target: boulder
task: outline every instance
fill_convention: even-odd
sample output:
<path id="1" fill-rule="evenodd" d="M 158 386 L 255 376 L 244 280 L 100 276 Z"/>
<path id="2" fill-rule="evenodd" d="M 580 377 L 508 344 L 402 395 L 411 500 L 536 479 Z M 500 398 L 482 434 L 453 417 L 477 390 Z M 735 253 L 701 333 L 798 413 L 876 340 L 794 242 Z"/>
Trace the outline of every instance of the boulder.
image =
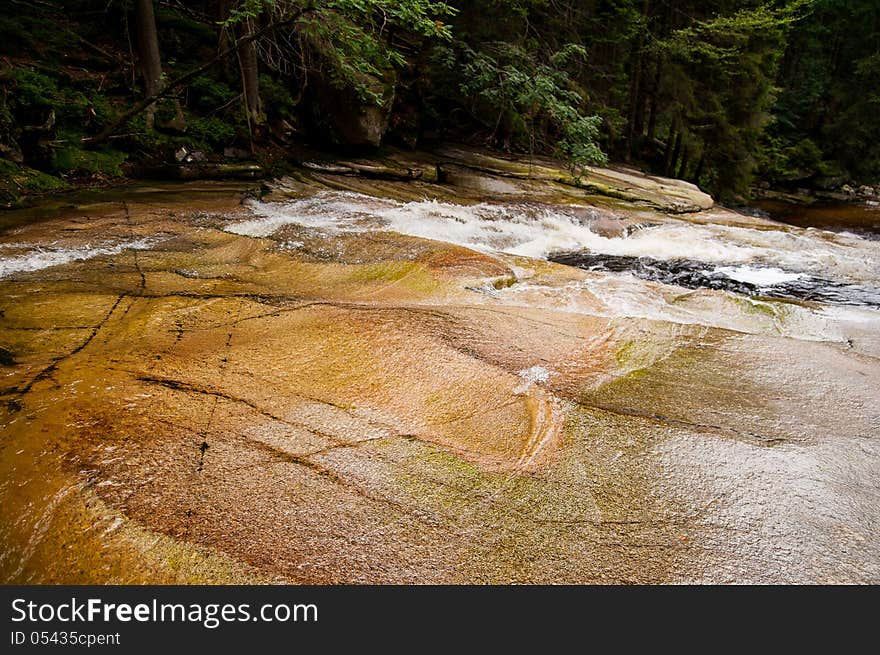
<path id="1" fill-rule="evenodd" d="M 207 158 L 206 154 L 202 150 L 190 148 L 183 146 L 174 152 L 175 161 L 182 163 L 198 163 L 205 162 Z"/>
<path id="2" fill-rule="evenodd" d="M 377 148 L 380 144 L 389 126 L 390 112 L 394 95 L 394 80 L 381 80 L 374 76 L 362 75 L 360 81 L 369 91 L 380 99 L 378 103 L 360 97 L 356 91 L 349 87 L 340 88 L 329 79 L 322 80 L 315 82 L 312 123 L 324 140 L 336 145 Z"/>

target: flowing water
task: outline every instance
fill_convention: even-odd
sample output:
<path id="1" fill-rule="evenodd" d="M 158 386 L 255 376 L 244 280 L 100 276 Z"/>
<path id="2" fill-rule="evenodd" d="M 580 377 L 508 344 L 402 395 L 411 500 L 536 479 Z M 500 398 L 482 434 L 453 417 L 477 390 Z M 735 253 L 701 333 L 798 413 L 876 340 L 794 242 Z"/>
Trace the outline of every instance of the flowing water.
<path id="1" fill-rule="evenodd" d="M 703 288 L 733 291 L 753 297 L 777 297 L 856 306 L 880 307 L 880 243 L 849 233 L 837 234 L 821 230 L 789 230 L 782 228 L 693 224 L 681 220 L 622 226 L 618 235 L 608 236 L 595 228 L 608 214 L 595 208 L 530 204 L 481 204 L 469 206 L 431 201 L 401 203 L 353 193 L 325 192 L 310 198 L 282 203 L 253 203 L 254 218 L 225 227 L 229 232 L 251 236 L 270 236 L 287 226 L 341 233 L 387 231 L 458 244 L 485 252 L 499 252 L 542 259 L 613 275 L 622 274 L 692 289 Z"/>
<path id="2" fill-rule="evenodd" d="M 37 271 L 42 269 L 94 258 L 116 255 L 128 250 L 147 250 L 157 243 L 157 239 L 146 237 L 137 239 L 120 240 L 116 241 L 112 240 L 94 244 L 89 243 L 72 247 L 61 246 L 56 243 L 30 244 L 26 243 L 6 244 L 0 247 L 3 256 L 0 260 L 0 278 L 20 272 Z"/>
<path id="3" fill-rule="evenodd" d="M 460 197 L 443 186 L 332 184 L 319 174 L 298 197 L 255 201 L 241 188 L 197 184 L 132 188 L 72 206 L 6 215 L 0 245 L 0 578 L 4 582 L 880 582 L 880 447 L 880 243 L 865 230 L 789 225 L 715 209 L 675 217 L 638 206 Z"/>

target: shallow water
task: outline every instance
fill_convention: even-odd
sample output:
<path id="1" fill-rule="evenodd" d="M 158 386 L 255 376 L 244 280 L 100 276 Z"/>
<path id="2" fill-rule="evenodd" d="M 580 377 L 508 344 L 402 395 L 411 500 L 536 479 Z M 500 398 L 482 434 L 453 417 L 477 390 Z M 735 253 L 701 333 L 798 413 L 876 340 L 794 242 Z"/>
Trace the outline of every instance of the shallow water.
<path id="1" fill-rule="evenodd" d="M 34 271 L 78 261 L 115 255 L 128 250 L 146 250 L 156 245 L 158 239 L 146 237 L 144 238 L 124 240 L 110 240 L 95 244 L 89 243 L 77 246 L 67 247 L 53 243 L 31 244 L 26 243 L 4 244 L 0 248 L 3 255 L 0 259 L 0 279 L 16 273 Z"/>
<path id="2" fill-rule="evenodd" d="M 787 224 L 805 228 L 815 228 L 837 232 L 849 232 L 871 240 L 880 240 L 880 201 L 875 200 L 856 203 L 819 202 L 812 205 L 807 205 L 775 201 L 759 201 L 755 206 L 767 213 L 772 219 Z"/>

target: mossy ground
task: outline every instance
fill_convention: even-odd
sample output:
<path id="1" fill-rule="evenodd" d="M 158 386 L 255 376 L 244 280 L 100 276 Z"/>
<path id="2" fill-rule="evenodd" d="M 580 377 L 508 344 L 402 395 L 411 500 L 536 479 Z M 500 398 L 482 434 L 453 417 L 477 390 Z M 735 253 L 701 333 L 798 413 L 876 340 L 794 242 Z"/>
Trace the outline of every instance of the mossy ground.
<path id="1" fill-rule="evenodd" d="M 11 208 L 20 206 L 24 198 L 30 196 L 55 193 L 69 189 L 70 185 L 58 177 L 0 158 L 0 207 Z"/>

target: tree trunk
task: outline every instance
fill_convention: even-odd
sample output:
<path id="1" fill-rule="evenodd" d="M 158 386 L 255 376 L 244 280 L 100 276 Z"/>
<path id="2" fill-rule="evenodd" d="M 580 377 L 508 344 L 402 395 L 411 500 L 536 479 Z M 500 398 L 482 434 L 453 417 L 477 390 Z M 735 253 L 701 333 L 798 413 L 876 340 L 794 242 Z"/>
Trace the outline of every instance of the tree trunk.
<path id="1" fill-rule="evenodd" d="M 312 6 L 302 8 L 278 23 L 271 23 L 230 47 L 222 50 L 214 57 L 201 65 L 170 81 L 164 89 L 138 102 L 132 107 L 120 114 L 96 136 L 83 139 L 84 144 L 93 147 L 103 143 L 114 135 L 117 130 L 128 121 L 142 112 L 158 100 L 167 96 L 177 88 L 188 84 L 218 63 L 251 41 L 258 39 L 271 30 L 288 25 L 298 20 L 304 15 L 314 10 Z"/>
<path id="2" fill-rule="evenodd" d="M 692 178 L 693 183 L 699 185 L 700 178 L 702 177 L 705 161 L 705 150 L 701 154 L 701 155 L 694 173 L 693 180 Z"/>
<path id="3" fill-rule="evenodd" d="M 627 159 L 631 158 L 636 136 L 641 136 L 641 128 L 636 124 L 643 123 L 644 92 L 643 69 L 644 50 L 647 31 L 647 23 L 650 6 L 650 0 L 644 0 L 641 17 L 643 21 L 633 55 L 633 63 L 631 73 L 631 82 L 628 102 L 627 123 L 627 142 L 626 147 Z"/>
<path id="4" fill-rule="evenodd" d="M 217 16 L 218 22 L 223 22 L 227 20 L 230 16 L 233 0 L 217 0 Z M 220 28 L 222 32 L 222 27 L 220 27 Z"/>
<path id="5" fill-rule="evenodd" d="M 217 17 L 218 23 L 222 23 L 229 19 L 233 2 L 233 0 L 218 0 L 217 5 Z M 218 50 L 222 50 L 228 46 L 231 42 L 228 29 L 225 26 L 218 24 L 217 28 L 218 38 Z M 234 70 L 229 59 L 224 59 L 221 63 L 225 77 L 228 79 L 232 79 L 234 75 Z"/>
<path id="6" fill-rule="evenodd" d="M 139 65 L 144 83 L 144 96 L 148 98 L 162 92 L 162 70 L 157 31 L 152 0 L 135 0 L 135 16 Z M 146 117 L 147 129 L 152 129 L 154 125 L 155 105 L 151 104 L 146 110 Z"/>
<path id="7" fill-rule="evenodd" d="M 641 75 L 641 54 L 638 53 L 631 76 L 631 81 L 628 102 L 627 122 L 626 131 L 626 148 L 627 160 L 631 159 L 635 132 L 635 111 L 638 100 Z"/>
<path id="8" fill-rule="evenodd" d="M 676 177 L 680 179 L 687 179 L 687 170 L 689 163 L 689 150 L 685 147 L 682 153 L 681 163 L 680 163 Z"/>
<path id="9" fill-rule="evenodd" d="M 669 177 L 674 176 L 676 171 L 682 144 L 682 135 L 679 129 L 680 122 L 677 116 L 671 126 L 667 138 L 664 159 L 664 165 L 663 174 Z"/>
<path id="10" fill-rule="evenodd" d="M 659 90 L 661 75 L 661 63 L 658 59 L 651 87 L 649 94 L 648 113 L 647 138 L 649 143 L 653 146 L 655 140 L 656 134 L 657 114 L 658 110 L 657 103 L 657 95 Z"/>
<path id="11" fill-rule="evenodd" d="M 677 139 L 678 121 L 677 116 L 673 121 L 668 133 L 665 146 L 663 170 L 663 175 L 668 175 L 673 161 L 673 153 L 674 145 Z"/>
<path id="12" fill-rule="evenodd" d="M 680 131 L 676 136 L 670 162 L 666 174 L 668 176 L 675 176 L 675 174 L 682 146 L 682 135 Z"/>
<path id="13" fill-rule="evenodd" d="M 265 121 L 261 100 L 259 86 L 259 67 L 257 49 L 255 40 L 251 40 L 239 49 L 239 60 L 241 72 L 242 87 L 246 113 L 251 134 L 261 126 Z M 247 38 L 254 34 L 256 30 L 254 19 L 249 18 L 244 20 L 240 27 L 242 37 Z"/>
<path id="14" fill-rule="evenodd" d="M 649 94 L 647 82 L 647 75 L 645 71 L 645 66 L 642 66 L 641 80 L 638 88 L 633 124 L 633 137 L 640 137 L 644 135 L 645 125 L 645 115 Z"/>

